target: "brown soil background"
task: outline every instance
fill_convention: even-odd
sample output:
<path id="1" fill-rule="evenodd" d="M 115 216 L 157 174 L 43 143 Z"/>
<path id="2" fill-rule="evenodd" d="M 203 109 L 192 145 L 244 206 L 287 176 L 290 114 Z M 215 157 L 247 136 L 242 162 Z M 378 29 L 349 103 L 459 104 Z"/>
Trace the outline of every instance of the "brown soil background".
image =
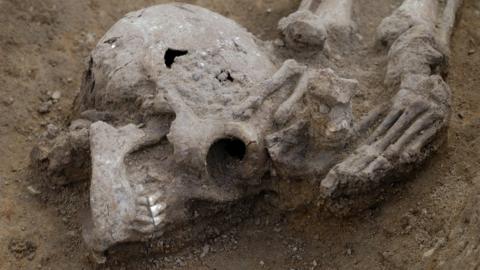
<path id="1" fill-rule="evenodd" d="M 74 201 L 82 188 L 70 186 L 56 190 L 57 198 L 48 198 L 28 190 L 37 186 L 34 177 L 26 177 L 30 151 L 37 137 L 49 123 L 62 125 L 78 88 L 86 57 L 97 41 L 110 26 L 127 12 L 158 3 L 169 2 L 160 0 L 99 0 L 0 0 L 0 269 L 236 269 L 462 269 L 480 269 L 480 216 L 479 211 L 480 169 L 480 0 L 466 0 L 453 40 L 450 71 L 447 79 L 454 92 L 454 107 L 447 143 L 433 159 L 401 186 L 380 206 L 371 209 L 357 217 L 343 220 L 313 215 L 307 211 L 275 216 L 262 216 L 256 217 L 211 242 L 192 247 L 178 254 L 166 256 L 152 255 L 128 260 L 116 259 L 103 266 L 97 266 L 89 261 L 87 249 L 82 245 L 80 226 L 81 219 Z M 263 39 L 276 38 L 276 21 L 295 10 L 300 0 L 192 0 L 187 2 L 207 7 L 232 18 Z M 40 114 L 36 111 L 49 92 L 60 91 L 63 96 L 48 114 Z M 385 3 L 376 0 L 361 0 L 367 5 L 379 5 L 379 13 L 385 10 Z M 386 8 L 390 12 L 394 7 L 389 4 Z"/>

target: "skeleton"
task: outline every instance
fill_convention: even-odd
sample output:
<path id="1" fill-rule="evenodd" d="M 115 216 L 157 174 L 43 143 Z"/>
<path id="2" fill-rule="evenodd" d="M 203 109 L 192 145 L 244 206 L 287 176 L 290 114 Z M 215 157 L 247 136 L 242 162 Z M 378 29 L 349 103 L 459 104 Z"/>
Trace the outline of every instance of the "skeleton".
<path id="1" fill-rule="evenodd" d="M 75 102 L 74 121 L 69 129 L 54 140 L 41 143 L 32 153 L 32 160 L 51 178 L 63 176 L 72 180 L 80 177 L 67 168 L 91 169 L 90 205 L 91 219 L 84 235 L 87 244 L 95 251 L 100 253 L 119 243 L 144 240 L 160 236 L 198 217 L 189 215 L 191 202 L 204 201 L 219 204 L 231 202 L 265 191 L 284 192 L 277 184 L 285 179 L 303 180 L 314 192 L 313 200 L 322 201 L 326 207 L 337 213 L 351 210 L 348 201 L 377 189 L 418 165 L 440 146 L 448 121 L 450 109 L 450 90 L 440 75 L 446 65 L 448 46 L 460 1 L 448 0 L 440 16 L 438 0 L 406 0 L 393 14 L 382 21 L 377 32 L 377 40 L 388 54 L 384 87 L 398 92 L 388 101 L 357 121 L 352 108 L 352 100 L 360 91 L 359 81 L 353 78 L 344 78 L 331 66 L 303 58 L 282 60 L 280 50 L 294 52 L 301 48 L 321 57 L 356 46 L 359 41 L 351 0 L 303 0 L 298 11 L 280 21 L 279 27 L 287 48 L 276 48 L 259 40 L 232 21 L 202 8 L 184 4 L 159 5 L 131 13 L 117 23 L 100 41 L 92 54 L 80 93 Z"/>

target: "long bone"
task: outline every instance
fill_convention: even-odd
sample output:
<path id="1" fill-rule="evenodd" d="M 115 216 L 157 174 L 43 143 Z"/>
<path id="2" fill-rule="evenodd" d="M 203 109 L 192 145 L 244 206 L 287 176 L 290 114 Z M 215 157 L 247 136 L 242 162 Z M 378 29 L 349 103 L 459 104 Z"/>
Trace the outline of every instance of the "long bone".
<path id="1" fill-rule="evenodd" d="M 448 0 L 444 9 L 442 21 L 440 28 L 440 42 L 444 48 L 448 52 L 450 41 L 456 21 L 456 16 L 459 9 L 463 3 L 463 0 Z"/>
<path id="2" fill-rule="evenodd" d="M 295 60 L 290 59 L 285 61 L 280 68 L 272 77 L 272 78 L 265 81 L 259 85 L 254 86 L 250 91 L 252 95 L 245 100 L 242 104 L 235 109 L 234 117 L 237 118 L 244 119 L 248 118 L 263 104 L 266 99 L 286 84 L 292 77 L 300 75 L 304 73 L 306 69 L 306 67 L 298 64 Z M 252 93 L 258 92 L 258 94 L 254 94 Z"/>
<path id="3" fill-rule="evenodd" d="M 393 14 L 383 19 L 378 28 L 377 35 L 377 39 L 383 44 L 389 46 L 401 35 L 409 29 L 417 25 L 424 25 L 430 28 L 433 28 L 437 17 L 438 7 L 438 0 L 405 0 L 400 7 L 395 10 Z"/>
<path id="4" fill-rule="evenodd" d="M 279 30 L 281 31 L 286 42 L 289 47 L 300 49 L 306 47 L 311 47 L 319 49 L 323 49 L 327 40 L 327 36 L 333 39 L 342 39 L 349 38 L 356 27 L 352 19 L 353 7 L 352 0 L 303 0 L 298 10 L 287 17 L 283 18 L 279 23 Z M 341 40 L 346 42 L 348 40 Z"/>
<path id="5" fill-rule="evenodd" d="M 388 18 L 399 19 L 400 15 L 413 18 L 420 15 L 424 16 L 423 23 L 417 22 L 406 30 L 397 25 L 381 24 L 378 29 L 379 37 L 388 29 L 400 35 L 393 40 L 388 54 L 389 60 L 385 82 L 389 86 L 394 86 L 400 83 L 403 77 L 409 74 L 421 74 L 425 75 L 438 74 L 446 67 L 449 49 L 449 43 L 455 22 L 456 14 L 461 3 L 459 0 L 449 0 L 445 5 L 442 16 L 437 10 L 437 6 L 436 1 L 427 0 L 419 4 L 412 0 L 406 0 L 404 4 L 398 9 Z M 434 23 L 441 25 L 438 29 L 434 27 Z"/>

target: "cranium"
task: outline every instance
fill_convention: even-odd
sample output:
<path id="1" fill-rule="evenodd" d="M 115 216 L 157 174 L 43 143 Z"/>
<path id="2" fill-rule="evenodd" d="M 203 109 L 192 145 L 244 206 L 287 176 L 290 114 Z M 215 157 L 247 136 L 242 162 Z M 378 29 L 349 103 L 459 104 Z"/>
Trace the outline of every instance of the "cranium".
<path id="1" fill-rule="evenodd" d="M 298 11 L 279 23 L 287 47 L 275 48 L 269 43 L 261 42 L 233 21 L 202 8 L 184 4 L 159 5 L 131 13 L 116 23 L 100 41 L 91 55 L 81 91 L 75 102 L 74 117 L 80 119 L 73 122 L 68 132 L 56 138 L 51 149 L 45 153 L 36 148 L 33 157 L 35 161 L 47 162 L 49 177 L 68 174 L 67 168 L 90 168 L 84 162 L 74 163 L 71 159 L 91 160 L 91 187 L 90 192 L 91 222 L 85 232 L 86 243 L 95 251 L 103 252 L 115 244 L 157 237 L 197 217 L 191 214 L 191 201 L 206 201 L 219 204 L 231 202 L 265 191 L 285 192 L 277 184 L 284 179 L 302 179 L 315 195 L 310 199 L 320 200 L 336 212 L 346 209 L 344 202 L 366 194 L 377 187 L 390 181 L 391 177 L 415 167 L 437 148 L 449 114 L 450 90 L 438 73 L 444 65 L 458 1 L 448 1 L 439 31 L 434 28 L 437 18 L 436 1 L 406 0 L 394 14 L 383 21 L 378 30 L 378 39 L 389 52 L 385 89 L 397 89 L 398 93 L 385 105 L 374 109 L 360 121 L 355 121 L 351 100 L 361 90 L 357 79 L 340 77 L 335 65 L 321 59 L 350 47 L 354 47 L 353 39 L 357 40 L 357 27 L 352 20 L 352 0 L 305 0 Z M 299 48 L 315 53 L 315 57 L 298 53 Z M 298 60 L 282 58 L 297 53 Z M 70 156 L 57 155 L 64 152 L 66 148 Z"/>

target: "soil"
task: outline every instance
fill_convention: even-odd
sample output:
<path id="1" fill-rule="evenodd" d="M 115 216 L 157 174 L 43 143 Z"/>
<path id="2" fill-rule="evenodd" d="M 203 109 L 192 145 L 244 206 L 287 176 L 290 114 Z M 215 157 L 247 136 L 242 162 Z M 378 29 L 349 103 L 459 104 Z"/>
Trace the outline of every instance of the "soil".
<path id="1" fill-rule="evenodd" d="M 66 123 L 73 99 L 80 86 L 81 74 L 85 67 L 85 59 L 97 41 L 114 22 L 130 11 L 154 4 L 168 2 L 160 0 L 117 1 L 69 0 L 0 0 L 0 251 L 0 269 L 276 269 L 480 269 L 479 245 L 480 214 L 478 208 L 480 189 L 480 90 L 480 0 L 466 0 L 452 42 L 449 74 L 447 80 L 454 92 L 454 105 L 447 142 L 432 159 L 400 185 L 392 186 L 391 194 L 380 204 L 355 217 L 340 219 L 315 213 L 307 209 L 279 214 L 266 213 L 259 208 L 257 214 L 219 237 L 194 245 L 179 253 L 167 255 L 149 254 L 147 250 L 141 255 L 127 259 L 111 254 L 113 259 L 103 266 L 92 262 L 81 238 L 82 209 L 86 201 L 86 183 L 80 183 L 62 187 L 56 187 L 54 193 L 45 191 L 35 177 L 28 174 L 29 154 L 37 138 L 45 132 L 55 132 L 52 125 L 61 126 Z M 277 38 L 276 24 L 280 18 L 294 11 L 301 0 L 192 0 L 187 2 L 204 6 L 234 19 L 263 40 Z M 401 1 L 397 0 L 385 1 L 361 0 L 367 14 L 360 19 L 371 27 L 391 12 Z"/>

